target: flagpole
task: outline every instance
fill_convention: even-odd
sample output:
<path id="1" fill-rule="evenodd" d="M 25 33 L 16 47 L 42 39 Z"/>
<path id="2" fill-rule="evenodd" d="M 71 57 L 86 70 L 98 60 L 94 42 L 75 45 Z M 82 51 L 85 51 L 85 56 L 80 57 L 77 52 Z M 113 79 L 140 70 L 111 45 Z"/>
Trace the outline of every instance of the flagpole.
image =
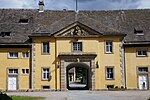
<path id="1" fill-rule="evenodd" d="M 76 10 L 77 12 L 78 8 L 77 0 L 76 1 Z"/>

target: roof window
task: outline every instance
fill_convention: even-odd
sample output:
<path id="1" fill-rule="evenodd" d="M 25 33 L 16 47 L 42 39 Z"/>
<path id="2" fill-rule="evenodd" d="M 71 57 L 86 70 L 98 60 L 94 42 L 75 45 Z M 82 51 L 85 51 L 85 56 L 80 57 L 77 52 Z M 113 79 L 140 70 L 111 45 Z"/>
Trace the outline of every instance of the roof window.
<path id="1" fill-rule="evenodd" d="M 5 37 L 10 37 L 11 36 L 11 32 L 2 32 L 1 31 L 0 36 Z"/>
<path id="2" fill-rule="evenodd" d="M 20 23 L 24 24 L 28 24 L 28 19 L 20 19 L 19 22 Z"/>
<path id="3" fill-rule="evenodd" d="M 134 33 L 137 35 L 144 35 L 144 34 L 143 30 L 138 30 L 134 29 Z"/>

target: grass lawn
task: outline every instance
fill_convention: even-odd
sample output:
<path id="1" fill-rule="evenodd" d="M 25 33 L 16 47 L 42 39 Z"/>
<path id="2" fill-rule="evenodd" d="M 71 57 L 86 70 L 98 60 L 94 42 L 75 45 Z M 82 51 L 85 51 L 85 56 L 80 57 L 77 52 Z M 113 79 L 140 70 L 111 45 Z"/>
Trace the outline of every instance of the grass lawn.
<path id="1" fill-rule="evenodd" d="M 12 96 L 12 99 L 15 100 L 44 100 L 46 98 L 42 97 L 35 97 L 23 96 Z"/>

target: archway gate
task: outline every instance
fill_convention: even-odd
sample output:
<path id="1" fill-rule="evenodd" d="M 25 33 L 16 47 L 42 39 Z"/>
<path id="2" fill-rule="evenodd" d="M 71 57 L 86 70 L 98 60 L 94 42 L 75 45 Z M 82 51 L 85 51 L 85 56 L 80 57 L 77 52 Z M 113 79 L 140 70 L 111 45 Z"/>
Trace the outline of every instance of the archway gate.
<path id="1" fill-rule="evenodd" d="M 77 62 L 69 64 L 66 68 L 67 78 L 66 76 L 67 80 L 67 89 L 70 90 L 88 90 L 90 86 L 89 86 L 91 82 L 91 71 L 89 66 L 88 65 L 81 62 Z M 73 78 L 74 80 L 71 79 Z"/>
<path id="2" fill-rule="evenodd" d="M 79 53 L 61 53 L 59 54 L 60 64 L 60 86 L 61 90 L 67 90 L 67 66 L 71 65 L 69 64 L 73 64 L 77 63 L 80 64 L 84 64 L 89 67 L 89 83 L 88 85 L 90 90 L 94 90 L 95 88 L 95 57 L 98 56 L 94 53 L 81 53 L 83 54 Z"/>

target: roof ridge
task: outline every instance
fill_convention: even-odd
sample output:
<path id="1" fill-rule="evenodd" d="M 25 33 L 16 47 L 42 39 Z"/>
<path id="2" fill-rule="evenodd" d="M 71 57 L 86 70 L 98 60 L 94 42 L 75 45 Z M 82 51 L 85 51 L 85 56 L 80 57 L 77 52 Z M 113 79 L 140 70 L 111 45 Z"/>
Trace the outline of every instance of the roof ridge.
<path id="1" fill-rule="evenodd" d="M 25 10 L 38 11 L 38 9 L 34 8 L 33 9 L 29 8 L 0 8 L 0 10 Z M 44 11 L 49 11 L 60 12 L 58 11 L 67 12 L 76 12 L 73 10 L 56 10 L 44 9 Z"/>
<path id="2" fill-rule="evenodd" d="M 140 8 L 142 9 L 112 9 L 108 10 L 110 9 L 106 10 L 108 9 L 104 10 L 106 9 L 98 10 L 79 10 L 78 12 L 86 11 L 90 11 L 94 12 L 95 11 L 99 12 L 106 11 L 106 12 L 113 11 L 111 12 L 116 11 L 133 11 L 146 10 L 150 10 L 149 8 L 142 8 L 144 9 Z M 34 8 L 30 9 L 32 8 L 0 8 L 0 10 L 31 10 L 36 11 L 37 10 L 38 12 L 38 9 Z M 44 9 L 44 11 L 68 11 L 77 12 L 73 10 L 54 10 L 48 9 Z"/>
<path id="3" fill-rule="evenodd" d="M 79 12 L 86 11 L 99 11 L 97 12 L 104 11 L 108 12 L 111 11 L 133 11 L 137 10 L 135 11 L 144 10 L 150 10 L 149 8 L 144 9 L 146 8 L 141 9 L 143 8 L 139 9 L 112 9 L 108 10 L 102 9 L 104 10 L 79 10 Z"/>

